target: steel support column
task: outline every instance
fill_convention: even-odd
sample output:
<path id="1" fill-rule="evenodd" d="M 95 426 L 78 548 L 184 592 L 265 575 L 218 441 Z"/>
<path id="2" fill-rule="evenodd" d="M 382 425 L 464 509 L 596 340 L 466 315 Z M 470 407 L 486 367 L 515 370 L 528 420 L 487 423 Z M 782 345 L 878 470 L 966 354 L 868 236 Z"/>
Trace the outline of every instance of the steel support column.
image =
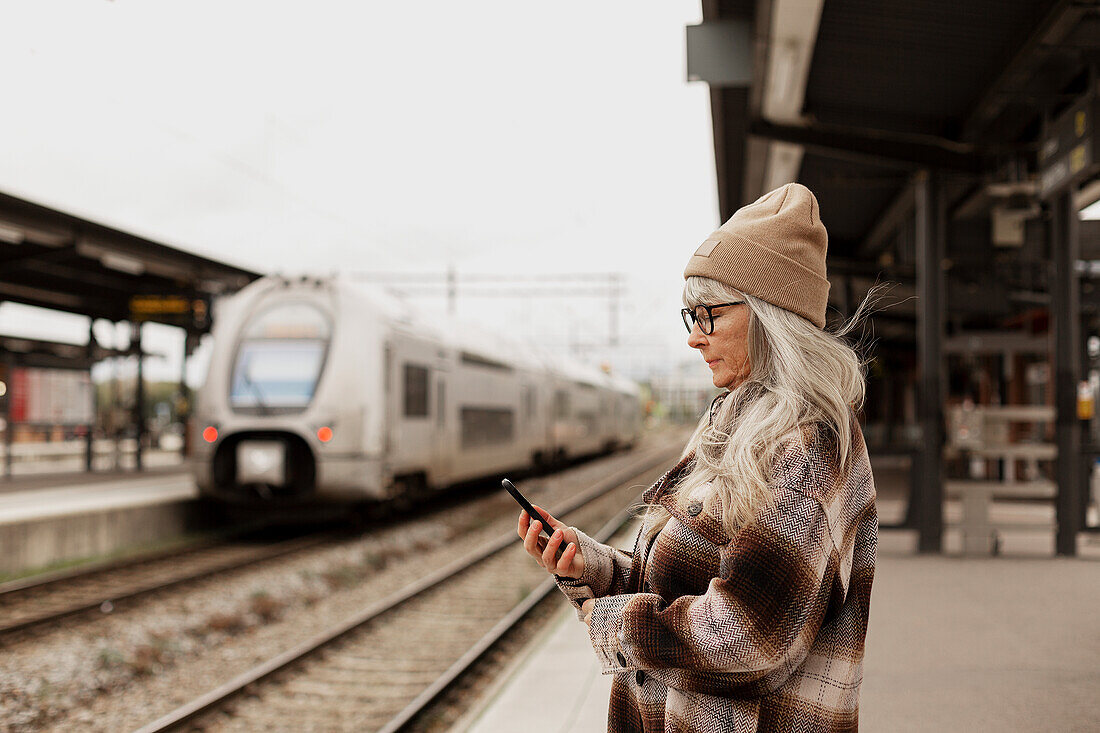
<path id="1" fill-rule="evenodd" d="M 144 380 L 142 334 L 143 324 L 131 322 L 131 349 L 135 351 L 137 358 L 137 369 L 133 418 L 135 425 L 135 467 L 137 471 L 143 471 L 143 452 L 142 445 L 145 431 L 144 416 Z"/>
<path id="2" fill-rule="evenodd" d="M 96 388 L 94 382 L 90 382 L 91 418 L 87 427 L 87 432 L 85 436 L 85 471 L 94 472 L 94 436 L 98 413 L 97 411 Z M 95 355 L 97 343 L 94 331 L 94 319 L 89 319 L 87 354 L 89 365 L 89 377 L 91 370 L 91 364 Z"/>
<path id="3" fill-rule="evenodd" d="M 917 416 L 921 429 L 921 446 L 916 457 L 918 466 L 913 501 L 919 534 L 918 550 L 923 553 L 942 552 L 943 515 L 943 480 L 942 449 L 944 441 L 943 414 L 943 333 L 945 298 L 943 262 L 945 251 L 944 209 L 941 185 L 937 173 L 924 171 L 918 176 L 915 193 L 917 288 L 919 303 L 917 317 L 919 380 Z"/>
<path id="4" fill-rule="evenodd" d="M 7 390 L 4 402 L 4 417 L 5 421 L 4 438 L 5 449 L 4 470 L 5 477 L 11 478 L 13 470 L 13 457 L 12 453 L 14 442 L 14 430 L 12 405 L 15 397 L 14 390 L 14 380 L 13 375 L 16 364 L 14 356 L 9 353 L 5 358 L 7 381 Z"/>
<path id="5" fill-rule="evenodd" d="M 1076 409 L 1077 387 L 1080 376 L 1079 280 L 1073 268 L 1079 257 L 1078 216 L 1072 190 L 1059 195 L 1053 202 L 1049 241 L 1053 269 L 1050 287 L 1051 295 L 1055 401 L 1056 409 L 1055 437 L 1057 446 L 1056 479 L 1058 490 L 1056 502 L 1056 554 L 1072 556 L 1076 554 L 1076 539 L 1080 521 L 1081 472 L 1081 431 Z"/>
<path id="6" fill-rule="evenodd" d="M 180 376 L 178 410 L 177 417 L 181 425 L 182 432 L 181 451 L 181 458 L 186 459 L 190 454 L 190 421 L 193 413 L 192 396 L 186 380 L 188 363 L 198 343 L 199 336 L 185 329 L 183 355 Z"/>

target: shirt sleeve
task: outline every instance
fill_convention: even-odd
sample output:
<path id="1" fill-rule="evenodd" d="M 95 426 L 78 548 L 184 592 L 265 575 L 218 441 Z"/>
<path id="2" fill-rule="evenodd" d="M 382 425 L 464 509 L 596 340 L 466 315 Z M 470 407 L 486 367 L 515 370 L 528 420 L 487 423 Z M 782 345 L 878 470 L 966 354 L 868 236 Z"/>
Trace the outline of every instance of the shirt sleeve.
<path id="1" fill-rule="evenodd" d="M 670 687 L 720 696 L 761 695 L 776 688 L 800 665 L 814 641 L 828 609 L 833 581 L 840 566 L 825 510 L 817 500 L 789 485 L 778 489 L 775 501 L 753 524 L 739 531 L 723 552 L 720 576 L 712 579 L 704 595 L 678 597 L 671 603 L 654 593 L 608 595 L 596 601 L 589 633 L 605 674 L 631 669 L 645 669 Z"/>
<path id="2" fill-rule="evenodd" d="M 629 586 L 633 557 L 632 553 L 598 542 L 573 526 L 578 538 L 578 548 L 585 562 L 585 569 L 578 579 L 554 576 L 558 586 L 577 610 L 579 619 L 584 617 L 579 608 L 586 599 L 625 593 Z"/>

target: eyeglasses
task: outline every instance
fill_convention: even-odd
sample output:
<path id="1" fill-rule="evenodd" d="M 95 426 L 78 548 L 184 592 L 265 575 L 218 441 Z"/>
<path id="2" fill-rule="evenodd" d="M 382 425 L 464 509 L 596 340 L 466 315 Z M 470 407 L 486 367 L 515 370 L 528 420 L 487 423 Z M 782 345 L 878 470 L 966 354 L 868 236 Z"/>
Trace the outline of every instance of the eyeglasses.
<path id="1" fill-rule="evenodd" d="M 703 334 L 708 335 L 713 334 L 714 321 L 718 316 L 714 315 L 713 309 L 728 306 L 744 304 L 746 301 L 736 301 L 711 305 L 699 305 L 692 309 L 685 308 L 681 310 L 682 319 L 687 330 L 690 334 L 695 323 L 698 323 Z"/>

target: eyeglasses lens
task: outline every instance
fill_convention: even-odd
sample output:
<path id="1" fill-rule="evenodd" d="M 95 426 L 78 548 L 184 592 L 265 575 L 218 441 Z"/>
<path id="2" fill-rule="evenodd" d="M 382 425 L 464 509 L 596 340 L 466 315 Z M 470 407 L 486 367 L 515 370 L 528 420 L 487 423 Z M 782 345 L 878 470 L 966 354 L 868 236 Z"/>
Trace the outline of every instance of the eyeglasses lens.
<path id="1" fill-rule="evenodd" d="M 695 308 L 695 318 L 698 322 L 702 333 L 709 335 L 713 329 L 713 324 L 711 315 L 707 308 L 701 305 L 700 305 Z"/>
<path id="2" fill-rule="evenodd" d="M 704 306 L 700 305 L 693 310 L 689 309 L 684 309 L 681 311 L 684 324 L 689 333 L 692 331 L 694 323 L 698 322 L 701 332 L 708 335 L 712 332 L 713 324 L 711 317 L 708 311 Z"/>

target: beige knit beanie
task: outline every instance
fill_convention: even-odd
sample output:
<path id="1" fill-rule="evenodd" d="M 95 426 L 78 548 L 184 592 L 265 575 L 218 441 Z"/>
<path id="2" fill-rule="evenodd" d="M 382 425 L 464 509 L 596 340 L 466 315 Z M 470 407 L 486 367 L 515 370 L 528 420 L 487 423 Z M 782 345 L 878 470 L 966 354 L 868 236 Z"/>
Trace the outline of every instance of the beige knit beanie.
<path id="1" fill-rule="evenodd" d="M 800 183 L 789 183 L 766 194 L 753 203 L 740 209 L 702 244 L 688 262 L 684 277 L 701 276 L 713 279 L 804 317 L 820 328 L 824 327 L 830 284 L 826 276 L 827 232 L 820 218 L 818 203 L 812 192 Z"/>

